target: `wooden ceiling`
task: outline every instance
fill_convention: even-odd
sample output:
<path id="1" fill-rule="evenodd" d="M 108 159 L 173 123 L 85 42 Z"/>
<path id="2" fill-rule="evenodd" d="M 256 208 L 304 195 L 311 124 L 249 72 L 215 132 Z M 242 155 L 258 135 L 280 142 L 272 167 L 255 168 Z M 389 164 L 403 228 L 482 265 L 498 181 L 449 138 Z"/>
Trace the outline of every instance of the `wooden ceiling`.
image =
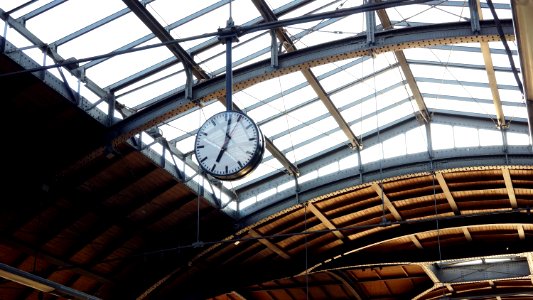
<path id="1" fill-rule="evenodd" d="M 378 182 L 353 186 L 291 207 L 250 225 L 229 217 L 125 142 L 112 151 L 88 156 L 104 144 L 107 129 L 31 74 L 4 78 L 0 82 L 4 111 L 3 197 L 0 212 L 0 263 L 10 266 L 66 287 L 105 299 L 443 299 L 531 299 L 533 294 L 533 217 L 530 212 L 533 202 L 533 165 L 509 165 L 452 169 L 382 179 Z M 437 263 L 492 256 L 520 258 L 529 268 L 530 273 L 443 284 L 432 269 Z M 63 291 L 41 292 L 7 279 L 0 279 L 0 299 L 68 299 Z M 18 66 L 2 54 L 0 64 L 3 72 L 18 70 Z"/>

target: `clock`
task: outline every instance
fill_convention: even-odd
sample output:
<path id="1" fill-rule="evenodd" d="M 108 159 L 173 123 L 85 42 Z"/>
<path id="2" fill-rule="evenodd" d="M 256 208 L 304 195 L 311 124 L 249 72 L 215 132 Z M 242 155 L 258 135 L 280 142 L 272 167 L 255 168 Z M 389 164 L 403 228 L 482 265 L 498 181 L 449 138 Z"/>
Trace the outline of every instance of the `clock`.
<path id="1" fill-rule="evenodd" d="M 258 166 L 262 159 L 264 151 L 264 138 L 259 128 L 250 117 L 241 112 L 235 111 L 225 111 L 216 114 L 208 119 L 199 129 L 196 136 L 194 152 L 200 167 L 208 174 L 221 180 L 234 180 L 239 179 L 249 174 Z"/>

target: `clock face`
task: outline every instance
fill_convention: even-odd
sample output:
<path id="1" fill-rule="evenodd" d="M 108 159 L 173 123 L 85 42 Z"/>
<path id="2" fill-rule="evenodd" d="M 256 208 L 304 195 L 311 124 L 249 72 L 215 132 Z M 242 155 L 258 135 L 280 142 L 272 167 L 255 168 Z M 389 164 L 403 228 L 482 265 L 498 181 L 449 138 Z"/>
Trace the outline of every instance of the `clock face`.
<path id="1" fill-rule="evenodd" d="M 195 146 L 195 154 L 200 167 L 206 172 L 216 178 L 223 180 L 234 180 L 242 177 L 250 173 L 261 162 L 264 151 L 264 140 L 258 126 L 247 116 L 241 112 L 233 111 L 226 111 L 217 114 L 208 119 L 199 129 L 196 137 Z"/>

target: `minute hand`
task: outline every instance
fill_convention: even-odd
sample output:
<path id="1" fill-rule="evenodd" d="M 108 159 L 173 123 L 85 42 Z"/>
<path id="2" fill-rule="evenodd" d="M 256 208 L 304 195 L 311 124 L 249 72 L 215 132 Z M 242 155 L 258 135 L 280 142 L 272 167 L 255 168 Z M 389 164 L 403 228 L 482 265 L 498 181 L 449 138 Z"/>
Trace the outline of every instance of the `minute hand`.
<path id="1" fill-rule="evenodd" d="M 217 164 L 218 163 L 223 155 L 227 148 L 227 146 L 231 138 L 229 134 L 230 130 L 231 121 L 231 117 L 228 121 L 227 130 L 226 128 L 225 138 L 224 142 L 216 159 Z"/>

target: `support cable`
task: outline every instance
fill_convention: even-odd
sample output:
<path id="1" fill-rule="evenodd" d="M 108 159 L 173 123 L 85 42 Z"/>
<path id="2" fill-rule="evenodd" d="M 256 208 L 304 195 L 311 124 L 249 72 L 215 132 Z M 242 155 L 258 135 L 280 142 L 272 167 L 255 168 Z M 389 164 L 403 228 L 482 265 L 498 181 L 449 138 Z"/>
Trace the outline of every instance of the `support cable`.
<path id="1" fill-rule="evenodd" d="M 377 138 L 377 142 L 380 147 L 381 154 L 381 158 L 379 161 L 379 169 L 380 177 L 379 182 L 381 203 L 382 209 L 382 218 L 381 222 L 386 225 L 387 221 L 385 214 L 385 202 L 384 198 L 383 177 L 383 168 L 384 152 L 383 143 L 381 142 L 379 125 L 378 108 L 377 92 L 376 83 L 376 78 L 377 77 L 373 76 L 373 82 L 374 96 L 375 108 L 376 126 Z M 376 57 L 372 56 L 372 61 L 373 73 L 375 73 L 375 58 Z"/>

